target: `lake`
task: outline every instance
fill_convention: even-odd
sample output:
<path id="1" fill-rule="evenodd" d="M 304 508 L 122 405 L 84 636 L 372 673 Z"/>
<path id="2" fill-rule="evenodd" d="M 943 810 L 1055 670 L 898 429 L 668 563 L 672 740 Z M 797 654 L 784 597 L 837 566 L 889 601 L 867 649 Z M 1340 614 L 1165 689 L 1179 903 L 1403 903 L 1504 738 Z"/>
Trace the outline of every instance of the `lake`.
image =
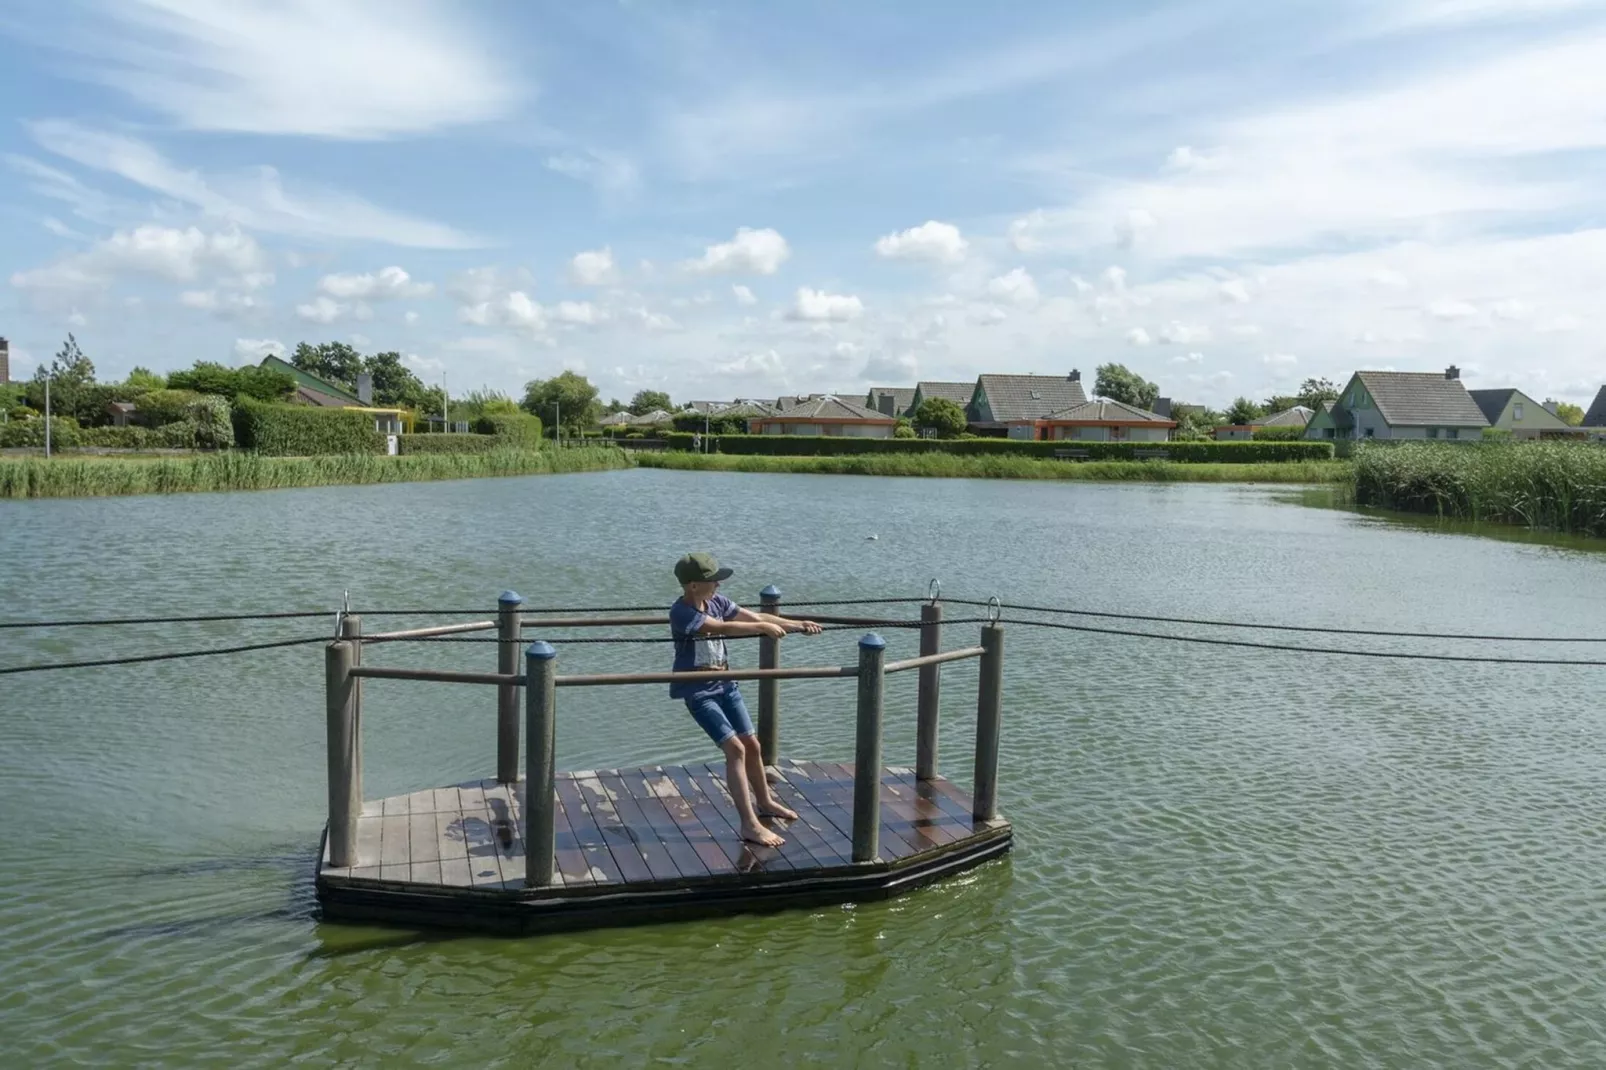
<path id="1" fill-rule="evenodd" d="M 1600 969 L 1606 736 L 1601 669 L 1382 660 L 1204 646 L 1011 626 L 1007 632 L 1000 804 L 1017 835 L 1011 857 L 893 902 L 517 940 L 323 924 L 311 895 L 312 856 L 324 817 L 322 653 L 317 646 L 113 668 L 0 677 L 0 779 L 7 833 L 0 841 L 0 1044 L 12 1065 L 535 1065 L 1486 1066 L 1606 1065 L 1606 974 Z M 725 590 L 750 604 L 773 581 L 791 598 L 920 596 L 935 576 L 949 595 L 1133 613 L 1394 630 L 1606 637 L 1606 556 L 1555 539 L 1502 540 L 1307 505 L 1286 488 L 917 480 L 627 470 L 583 475 L 210 495 L 0 503 L 0 619 L 329 609 L 315 620 L 0 632 L 0 666 L 326 634 L 346 590 L 357 609 L 488 610 L 509 586 L 535 606 L 661 604 L 676 595 L 669 566 L 686 549 L 708 548 L 737 571 Z M 366 795 L 376 797 L 494 774 L 493 690 L 370 680 L 364 714 Z M 716 757 L 685 711 L 658 688 L 565 689 L 558 710 L 559 768 L 593 768 Z M 852 683 L 812 681 L 783 684 L 782 752 L 799 758 L 853 759 Z M 1252 632 L 1251 639 L 1367 649 L 1606 659 L 1603 646 L 1415 641 Z M 972 661 L 944 669 L 943 769 L 968 783 L 976 669 Z M 560 672 L 665 667 L 664 646 L 560 646 Z M 487 644 L 370 647 L 372 663 L 494 668 Z M 886 761 L 914 763 L 914 673 L 888 682 Z M 854 632 L 786 640 L 787 664 L 852 662 Z M 890 658 L 914 652 L 913 635 L 889 632 Z"/>

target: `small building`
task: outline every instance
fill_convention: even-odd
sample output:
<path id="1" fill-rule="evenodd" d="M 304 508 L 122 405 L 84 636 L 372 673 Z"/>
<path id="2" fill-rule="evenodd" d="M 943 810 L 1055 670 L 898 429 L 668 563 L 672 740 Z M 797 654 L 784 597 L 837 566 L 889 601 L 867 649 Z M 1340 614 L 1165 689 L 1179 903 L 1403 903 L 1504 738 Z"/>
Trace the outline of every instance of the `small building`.
<path id="1" fill-rule="evenodd" d="M 1036 438 L 1047 440 L 1162 442 L 1169 440 L 1171 431 L 1177 426 L 1175 421 L 1138 407 L 1107 399 L 1096 399 L 1052 414 L 1038 422 Z"/>
<path id="2" fill-rule="evenodd" d="M 1313 409 L 1297 405 L 1286 410 L 1260 418 L 1247 424 L 1218 426 L 1213 431 L 1213 438 L 1218 441 L 1251 440 L 1256 430 L 1269 427 L 1295 427 L 1306 429 L 1315 413 Z"/>
<path id="3" fill-rule="evenodd" d="M 916 384 L 911 400 L 910 409 L 911 416 L 926 399 L 938 397 L 951 401 L 967 413 L 976 388 L 976 382 L 922 381 Z"/>
<path id="4" fill-rule="evenodd" d="M 136 411 L 136 403 L 128 401 L 112 401 L 107 404 L 107 413 L 111 419 L 112 426 L 119 427 L 129 426 Z"/>
<path id="5" fill-rule="evenodd" d="M 628 411 L 621 411 L 604 416 L 600 419 L 599 425 L 604 428 L 608 427 L 625 426 L 632 423 L 633 417 Z"/>
<path id="6" fill-rule="evenodd" d="M 631 426 L 644 427 L 658 426 L 670 423 L 674 416 L 666 411 L 661 409 L 635 416 L 625 414 L 628 418 L 628 422 Z"/>
<path id="7" fill-rule="evenodd" d="M 277 357 L 267 356 L 260 364 L 264 368 L 289 374 L 295 381 L 291 402 L 319 407 L 353 409 L 373 416 L 375 431 L 397 435 L 403 431 L 403 409 L 372 406 L 371 383 L 366 375 L 359 376 L 359 391 L 355 392 L 301 369 Z"/>
<path id="8" fill-rule="evenodd" d="M 1494 429 L 1507 432 L 1515 439 L 1531 440 L 1546 438 L 1584 438 L 1588 433 L 1565 423 L 1553 410 L 1514 388 L 1472 390 L 1468 392 Z"/>
<path id="9" fill-rule="evenodd" d="M 1441 373 L 1374 371 L 1356 371 L 1328 414 L 1334 434 L 1326 436 L 1326 421 L 1312 419 L 1306 430 L 1305 438 L 1472 440 L 1477 440 L 1490 423 L 1459 379 L 1459 370 L 1454 364 Z"/>
<path id="10" fill-rule="evenodd" d="M 1073 370 L 1066 376 L 1008 375 L 985 374 L 978 377 L 966 410 L 971 431 L 978 434 L 1021 439 L 1036 438 L 1038 423 L 1053 414 L 1086 404 L 1088 400 L 1081 383 L 1079 370 Z"/>
<path id="11" fill-rule="evenodd" d="M 1606 429 L 1606 386 L 1602 386 L 1581 423 L 1584 428 L 1597 429 Z"/>
<path id="12" fill-rule="evenodd" d="M 867 394 L 863 405 L 870 410 L 894 417 L 909 417 L 912 413 L 915 388 L 893 387 L 871 387 Z"/>
<path id="13" fill-rule="evenodd" d="M 783 411 L 775 410 L 751 417 L 748 422 L 749 434 L 772 434 L 891 438 L 897 425 L 897 419 L 833 395 L 826 395 L 801 402 Z"/>
<path id="14" fill-rule="evenodd" d="M 1337 437 L 1337 428 L 1332 416 L 1333 401 L 1325 400 L 1318 403 L 1306 427 L 1304 438 L 1314 440 L 1333 440 Z"/>

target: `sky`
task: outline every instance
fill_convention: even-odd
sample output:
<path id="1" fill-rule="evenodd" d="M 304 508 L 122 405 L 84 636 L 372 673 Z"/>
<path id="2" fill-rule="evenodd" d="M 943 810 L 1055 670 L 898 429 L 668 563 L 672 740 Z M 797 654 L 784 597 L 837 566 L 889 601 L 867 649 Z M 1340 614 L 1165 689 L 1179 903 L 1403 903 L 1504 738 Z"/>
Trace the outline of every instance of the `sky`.
<path id="1" fill-rule="evenodd" d="M 1163 396 L 1220 407 L 1364 369 L 1439 371 L 1454 362 L 1470 387 L 1509 387 L 1585 405 L 1606 379 L 1606 0 L 1358 0 L 1161 3 L 730 3 L 371 0 L 10 0 L 0 22 L 0 334 L 12 339 L 12 377 L 25 378 L 73 333 L 104 379 L 209 360 L 240 365 L 322 340 L 399 353 L 427 381 L 520 394 L 526 381 L 576 369 L 610 398 L 663 389 L 677 401 L 863 390 L 998 372 L 1061 374 L 1118 361 L 1159 384 Z"/>

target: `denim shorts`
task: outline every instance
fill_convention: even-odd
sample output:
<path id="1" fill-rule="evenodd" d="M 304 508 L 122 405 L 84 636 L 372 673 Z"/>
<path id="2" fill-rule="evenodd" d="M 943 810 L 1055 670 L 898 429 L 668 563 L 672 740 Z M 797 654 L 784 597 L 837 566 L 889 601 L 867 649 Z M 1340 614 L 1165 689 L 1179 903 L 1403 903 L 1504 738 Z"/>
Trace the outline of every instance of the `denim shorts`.
<path id="1" fill-rule="evenodd" d="M 698 698 L 690 698 L 683 700 L 694 718 L 716 745 L 721 746 L 733 736 L 754 736 L 756 731 L 740 691 L 734 686 L 720 693 Z"/>

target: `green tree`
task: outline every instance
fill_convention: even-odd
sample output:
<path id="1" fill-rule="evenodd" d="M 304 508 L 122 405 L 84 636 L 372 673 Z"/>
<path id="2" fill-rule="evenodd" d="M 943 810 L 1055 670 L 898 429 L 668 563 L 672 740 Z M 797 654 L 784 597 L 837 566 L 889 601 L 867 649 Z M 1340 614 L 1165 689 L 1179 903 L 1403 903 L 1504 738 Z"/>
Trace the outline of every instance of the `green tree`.
<path id="1" fill-rule="evenodd" d="M 1173 439 L 1179 441 L 1200 441 L 1212 438 L 1214 428 L 1225 422 L 1222 414 L 1212 410 L 1205 406 L 1173 402 L 1172 409 L 1172 417 L 1178 424 L 1172 435 Z"/>
<path id="2" fill-rule="evenodd" d="M 1581 425 L 1586 413 L 1579 405 L 1563 402 L 1559 402 L 1556 407 L 1556 415 L 1565 423 L 1570 426 L 1576 427 Z"/>
<path id="3" fill-rule="evenodd" d="M 658 410 L 673 411 L 672 403 L 669 395 L 663 391 L 641 390 L 634 395 L 629 404 L 628 411 L 635 415 L 643 415 Z"/>
<path id="4" fill-rule="evenodd" d="M 362 359 L 362 370 L 372 377 L 373 403 L 379 406 L 421 409 L 429 390 L 416 374 L 405 366 L 399 353 L 387 350 Z"/>
<path id="5" fill-rule="evenodd" d="M 1336 401 L 1340 395 L 1340 388 L 1329 379 L 1312 377 L 1305 380 L 1300 385 L 1297 397 L 1298 403 L 1315 410 L 1321 402 Z"/>
<path id="6" fill-rule="evenodd" d="M 1226 422 L 1232 425 L 1244 425 L 1251 424 L 1263 414 L 1262 408 L 1245 397 L 1240 396 L 1229 406 L 1224 415 Z"/>
<path id="7" fill-rule="evenodd" d="M 612 415 L 621 412 L 630 412 L 630 406 L 616 398 L 613 398 L 603 407 L 602 412 L 603 416 Z"/>
<path id="8" fill-rule="evenodd" d="M 153 389 L 162 389 L 168 385 L 165 377 L 140 366 L 135 366 L 128 374 L 125 381 L 126 385 L 132 388 Z"/>
<path id="9" fill-rule="evenodd" d="M 1272 395 L 1263 401 L 1260 406 L 1262 414 L 1270 414 L 1285 411 L 1299 405 L 1305 405 L 1303 397 L 1296 395 Z"/>
<path id="10" fill-rule="evenodd" d="M 75 413 L 80 406 L 81 396 L 97 382 L 93 362 L 82 353 L 73 334 L 69 333 L 62 347 L 48 365 L 42 364 L 36 369 L 27 393 L 28 405 L 42 412 L 44 408 L 45 380 L 49 378 L 52 412 L 56 415 Z"/>
<path id="11" fill-rule="evenodd" d="M 595 424 L 600 417 L 601 408 L 596 387 L 585 377 L 572 371 L 565 371 L 550 379 L 529 381 L 526 386 L 521 406 L 555 428 L 560 425 L 564 429 L 576 433 Z"/>
<path id="12" fill-rule="evenodd" d="M 484 416 L 511 415 L 523 412 L 518 403 L 503 392 L 482 388 L 471 391 L 459 402 L 458 406 L 471 420 Z"/>
<path id="13" fill-rule="evenodd" d="M 344 343 L 335 342 L 321 343 L 315 346 L 302 342 L 297 344 L 290 362 L 297 369 L 308 372 L 351 390 L 355 389 L 357 373 L 363 370 L 363 357 L 352 347 Z"/>
<path id="14" fill-rule="evenodd" d="M 1095 391 L 1096 395 L 1128 404 L 1150 412 L 1159 395 L 1159 387 L 1119 363 L 1108 363 L 1098 367 L 1096 371 Z"/>
<path id="15" fill-rule="evenodd" d="M 923 399 L 914 416 L 914 426 L 922 431 L 929 431 L 941 438 L 953 438 L 964 432 L 968 423 L 964 410 L 956 403 L 946 398 L 932 397 Z"/>
<path id="16" fill-rule="evenodd" d="M 909 419 L 900 416 L 896 421 L 893 438 L 913 438 L 917 437 L 917 433 Z"/>

